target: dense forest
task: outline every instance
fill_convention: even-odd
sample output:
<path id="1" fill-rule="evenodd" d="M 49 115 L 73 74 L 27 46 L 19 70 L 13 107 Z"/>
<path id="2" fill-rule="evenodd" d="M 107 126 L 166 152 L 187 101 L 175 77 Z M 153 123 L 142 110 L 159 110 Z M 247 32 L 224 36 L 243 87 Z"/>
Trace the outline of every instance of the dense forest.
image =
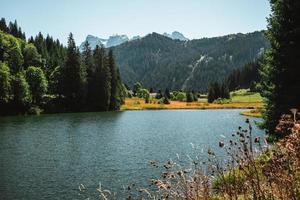
<path id="1" fill-rule="evenodd" d="M 207 92 L 211 82 L 222 82 L 233 70 L 242 68 L 248 63 L 253 62 L 263 54 L 265 50 L 269 48 L 269 43 L 265 36 L 264 30 L 246 34 L 235 34 L 219 37 L 186 41 L 174 40 L 159 34 L 155 33 L 150 34 L 140 39 L 128 42 L 112 48 L 115 54 L 117 63 L 120 68 L 120 72 L 124 82 L 131 87 L 139 80 L 146 88 L 152 88 L 156 91 L 160 89 L 168 88 L 171 90 L 194 90 L 202 93 Z"/>
<path id="2" fill-rule="evenodd" d="M 261 60 L 262 59 L 258 59 L 257 61 L 251 62 L 247 64 L 242 68 L 233 70 L 230 75 L 229 75 L 225 81 L 225 83 L 230 91 L 238 90 L 239 89 L 243 88 L 245 89 L 250 88 L 251 91 L 257 91 L 257 89 L 256 85 L 259 83 L 260 79 L 259 71 Z"/>
<path id="3" fill-rule="evenodd" d="M 38 113 L 42 111 L 48 112 L 65 112 L 118 110 L 124 101 L 126 91 L 122 83 L 112 50 L 107 51 L 102 47 L 98 47 L 92 51 L 87 42 L 85 45 L 84 51 L 80 53 L 71 32 L 68 39 L 68 46 L 64 47 L 59 41 L 54 39 L 48 35 L 45 38 L 40 32 L 35 38 L 31 37 L 26 41 L 25 35 L 15 21 L 7 26 L 4 17 L 0 22 L 0 115 L 13 114 Z"/>

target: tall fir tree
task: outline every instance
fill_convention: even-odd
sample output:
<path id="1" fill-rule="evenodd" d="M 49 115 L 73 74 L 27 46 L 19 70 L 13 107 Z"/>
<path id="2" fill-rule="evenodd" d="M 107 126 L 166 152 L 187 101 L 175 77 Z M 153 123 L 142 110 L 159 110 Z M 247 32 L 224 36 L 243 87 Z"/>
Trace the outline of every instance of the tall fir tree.
<path id="1" fill-rule="evenodd" d="M 8 33 L 9 30 L 7 26 L 5 18 L 1 18 L 0 23 L 0 30 L 4 32 Z"/>
<path id="2" fill-rule="evenodd" d="M 65 64 L 62 70 L 62 83 L 63 88 L 62 92 L 65 97 L 66 102 L 66 106 L 68 106 L 71 111 L 79 111 L 83 109 L 83 106 L 85 98 L 86 71 L 84 67 L 81 63 L 80 54 L 78 49 L 73 38 L 73 34 L 71 32 L 68 39 L 68 43 L 67 54 Z"/>
<path id="3" fill-rule="evenodd" d="M 122 103 L 121 95 L 122 89 L 122 84 L 120 79 L 120 75 L 118 69 L 117 69 L 112 50 L 109 50 L 108 59 L 108 66 L 110 70 L 111 76 L 111 87 L 110 106 L 109 110 L 118 110 L 120 107 Z"/>
<path id="4" fill-rule="evenodd" d="M 82 54 L 82 60 L 85 67 L 87 71 L 87 84 L 86 88 L 87 92 L 87 103 L 91 102 L 94 97 L 93 84 L 93 76 L 95 72 L 95 66 L 93 60 L 93 53 L 89 44 L 87 40 L 84 45 L 84 48 Z"/>
<path id="5" fill-rule="evenodd" d="M 287 113 L 289 109 L 294 107 L 300 109 L 300 83 L 299 79 L 300 69 L 300 17 L 299 13 L 300 9 L 300 1 L 290 0 L 270 0 L 272 13 L 268 21 L 268 26 L 267 37 L 269 40 L 272 48 L 265 54 L 265 62 L 261 70 L 261 76 L 262 76 L 260 85 L 262 90 L 262 95 L 266 100 L 266 109 L 264 115 L 264 127 L 268 134 L 273 134 L 281 114 Z"/>
<path id="6" fill-rule="evenodd" d="M 92 82 L 93 87 L 91 93 L 92 91 L 93 97 L 92 102 L 89 103 L 92 107 L 93 111 L 105 111 L 109 110 L 110 105 L 111 87 L 111 75 L 110 70 L 108 66 L 107 57 L 106 57 L 104 48 L 102 46 L 101 48 L 97 45 L 93 53 L 93 55 L 95 66 L 95 71 L 93 75 Z"/>

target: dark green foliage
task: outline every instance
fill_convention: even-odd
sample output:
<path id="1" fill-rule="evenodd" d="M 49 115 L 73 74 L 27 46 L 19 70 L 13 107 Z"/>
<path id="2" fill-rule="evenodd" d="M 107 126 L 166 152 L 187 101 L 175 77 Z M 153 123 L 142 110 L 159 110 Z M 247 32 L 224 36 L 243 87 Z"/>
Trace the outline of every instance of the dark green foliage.
<path id="1" fill-rule="evenodd" d="M 170 104 L 170 101 L 169 100 L 165 95 L 162 99 L 162 103 L 165 104 Z"/>
<path id="2" fill-rule="evenodd" d="M 40 32 L 35 38 L 30 37 L 28 43 L 24 40 L 15 37 L 10 34 L 11 29 L 14 34 L 19 34 L 19 28 L 16 29 L 16 23 L 10 23 L 10 27 L 6 28 L 6 23 L 4 19 L 0 19 L 0 25 L 1 29 L 0 34 L 0 115 L 24 113 L 40 113 L 41 111 L 52 112 L 97 111 L 118 110 L 123 103 L 128 92 L 126 88 L 122 83 L 118 68 L 117 68 L 112 51 L 107 53 L 104 48 L 99 47 L 93 52 L 86 43 L 84 52 L 81 55 L 77 47 L 71 33 L 70 35 L 67 48 L 63 47 L 58 40 L 54 40 L 48 35 L 45 39 Z"/>
<path id="3" fill-rule="evenodd" d="M 8 26 L 7 26 L 5 18 L 1 18 L 0 23 L 0 30 L 6 33 L 8 33 L 18 38 L 24 39 L 25 41 L 26 37 L 25 34 L 18 25 L 16 19 L 13 24 L 11 21 Z"/>
<path id="4" fill-rule="evenodd" d="M 232 91 L 240 89 L 245 89 L 250 88 L 253 92 L 256 90 L 255 85 L 260 81 L 259 70 L 261 59 L 256 60 L 258 61 L 247 63 L 243 68 L 234 70 L 228 77 L 226 81 L 225 82 L 228 86 L 229 91 Z"/>
<path id="5" fill-rule="evenodd" d="M 260 57 L 264 50 L 270 46 L 264 35 L 263 31 L 246 34 L 236 34 L 213 38 L 207 38 L 196 40 L 187 41 L 187 42 L 175 40 L 165 37 L 156 33 L 150 34 L 139 40 L 135 40 L 112 48 L 114 52 L 118 66 L 120 66 L 120 71 L 123 81 L 131 87 L 133 86 L 135 82 L 140 81 L 147 88 L 152 88 L 155 90 L 168 87 L 171 90 L 192 90 L 200 92 L 207 92 L 209 83 L 214 82 L 221 82 L 235 69 L 241 68 L 246 64 Z"/>
<path id="6" fill-rule="evenodd" d="M 300 1 L 288 0 L 270 0 L 272 13 L 268 21 L 268 26 L 267 37 L 269 40 L 272 48 L 266 53 L 264 63 L 261 69 L 261 79 L 260 86 L 262 90 L 262 95 L 266 100 L 266 110 L 264 114 L 264 127 L 269 134 L 273 134 L 281 114 L 288 113 L 288 109 L 292 108 L 296 108 L 300 109 L 300 83 L 299 79 L 300 69 L 300 18 L 299 12 L 300 8 Z"/>
<path id="7" fill-rule="evenodd" d="M 101 48 L 97 45 L 95 51 L 94 49 L 93 57 L 95 64 L 95 71 L 92 78 L 92 83 L 93 87 L 90 92 L 94 95 L 94 97 L 90 103 L 91 106 L 97 111 L 105 111 L 109 110 L 111 93 L 111 75 L 110 70 L 108 66 L 108 60 L 104 50 L 102 46 Z"/>
<path id="8" fill-rule="evenodd" d="M 123 88 L 119 71 L 116 66 L 112 50 L 109 50 L 108 57 L 108 66 L 110 70 L 111 78 L 111 90 L 110 105 L 109 110 L 119 110 L 123 101 L 124 101 L 124 97 L 122 100 L 121 95 Z M 148 100 L 149 102 L 149 98 L 148 96 Z"/>
<path id="9" fill-rule="evenodd" d="M 186 102 L 193 102 L 194 100 L 194 96 L 192 92 L 188 91 L 186 93 Z"/>
<path id="10" fill-rule="evenodd" d="M 36 47 L 32 44 L 26 44 L 24 50 L 23 49 L 24 61 L 24 69 L 26 70 L 29 66 L 33 66 L 42 67 L 42 61 L 41 56 L 37 51 Z"/>
<path id="11" fill-rule="evenodd" d="M 180 101 L 185 101 L 186 99 L 186 94 L 183 92 L 173 92 L 175 100 Z"/>
<path id="12" fill-rule="evenodd" d="M 169 99 L 171 99 L 171 95 L 169 89 L 167 87 L 165 90 L 164 96 Z"/>
<path id="13" fill-rule="evenodd" d="M 155 97 L 156 99 L 160 99 L 165 95 L 163 95 L 161 90 L 157 90 L 159 91 L 157 92 Z"/>
<path id="14" fill-rule="evenodd" d="M 95 71 L 95 67 L 93 57 L 93 53 L 88 42 L 87 41 L 84 45 L 84 48 L 82 53 L 82 57 L 83 63 L 86 69 L 87 73 L 87 78 L 86 76 L 87 82 L 87 102 L 92 102 L 93 100 L 94 92 L 97 92 L 95 91 L 94 90 L 93 82 L 93 78 Z"/>
<path id="15" fill-rule="evenodd" d="M 230 99 L 230 95 L 229 90 L 226 84 L 223 83 L 221 86 L 220 91 L 220 98 L 226 99 Z"/>
<path id="16" fill-rule="evenodd" d="M 83 62 L 86 68 L 87 72 L 87 78 L 88 80 L 92 78 L 91 77 L 95 70 L 94 68 L 95 66 L 94 67 L 93 57 L 93 53 L 89 44 L 87 40 L 84 45 L 83 52 L 82 51 Z"/>
<path id="17" fill-rule="evenodd" d="M 150 99 L 150 94 L 148 90 L 143 88 L 142 89 L 141 88 L 137 94 L 138 97 L 140 98 L 144 98 L 145 99 L 145 103 L 149 103 Z"/>
<path id="18" fill-rule="evenodd" d="M 34 44 L 39 54 L 41 55 L 42 59 L 42 67 L 46 74 L 47 79 L 50 75 L 55 68 L 55 67 L 59 66 L 63 66 L 65 62 L 66 53 L 66 49 L 58 40 L 54 40 L 53 38 L 48 35 L 45 39 L 41 32 L 35 38 L 31 37 L 28 42 Z"/>
<path id="19" fill-rule="evenodd" d="M 6 104 L 11 100 L 12 92 L 11 83 L 12 85 L 12 77 L 10 73 L 9 67 L 4 63 L 0 62 L 0 105 L 2 105 Z"/>
<path id="20" fill-rule="evenodd" d="M 134 96 L 136 96 L 139 90 L 142 89 L 142 84 L 140 82 L 136 82 L 133 87 L 133 92 Z"/>
<path id="21" fill-rule="evenodd" d="M 211 103 L 218 99 L 219 98 L 225 99 L 229 99 L 230 97 L 229 91 L 227 87 L 224 83 L 220 85 L 218 82 L 215 82 L 211 84 L 208 91 L 208 102 Z"/>
<path id="22" fill-rule="evenodd" d="M 24 62 L 22 53 L 20 48 L 16 45 L 8 49 L 7 53 L 7 57 L 3 59 L 6 60 L 7 60 L 8 65 L 9 65 L 12 72 L 12 73 L 16 73 L 22 71 L 23 69 L 23 62 Z"/>
<path id="23" fill-rule="evenodd" d="M 66 103 L 66 107 L 67 105 L 71 111 L 79 111 L 81 110 L 85 100 L 85 92 L 86 76 L 86 72 L 84 67 L 81 63 L 80 54 L 78 49 L 76 45 L 71 32 L 68 39 L 68 45 L 66 61 L 62 70 L 62 75 L 61 84 L 63 88 L 63 94 L 65 98 Z"/>
<path id="24" fill-rule="evenodd" d="M 7 33 L 9 32 L 9 30 L 7 26 L 5 18 L 1 18 L 0 23 L 0 30 Z"/>
<path id="25" fill-rule="evenodd" d="M 22 113 L 26 112 L 26 111 L 29 107 L 32 100 L 30 92 L 29 84 L 27 82 L 23 73 L 24 72 L 19 72 L 14 76 L 12 85 L 13 87 L 13 104 L 16 110 Z"/>
<path id="26" fill-rule="evenodd" d="M 194 100 L 194 101 L 198 101 L 198 93 L 193 91 L 192 92 Z"/>
<path id="27" fill-rule="evenodd" d="M 26 71 L 26 79 L 30 87 L 30 89 L 32 97 L 32 102 L 33 104 L 40 105 L 43 97 L 46 94 L 48 86 L 48 83 L 44 74 L 44 73 L 41 68 L 30 66 Z"/>
<path id="28" fill-rule="evenodd" d="M 50 94 L 54 94 L 55 96 L 55 94 L 61 96 L 62 94 L 62 85 L 60 84 L 62 81 L 62 67 L 59 66 L 55 68 L 50 75 L 49 80 L 49 90 Z"/>

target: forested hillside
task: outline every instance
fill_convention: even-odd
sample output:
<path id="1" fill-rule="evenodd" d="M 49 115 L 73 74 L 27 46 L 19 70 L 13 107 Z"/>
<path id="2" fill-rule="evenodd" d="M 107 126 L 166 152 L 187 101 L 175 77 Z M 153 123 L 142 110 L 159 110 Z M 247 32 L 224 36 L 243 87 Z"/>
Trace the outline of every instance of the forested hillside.
<path id="1" fill-rule="evenodd" d="M 183 89 L 184 90 L 193 90 L 203 92 L 207 92 L 208 86 L 211 82 L 221 82 L 235 69 L 241 68 L 248 63 L 256 60 L 269 46 L 269 44 L 264 35 L 263 31 L 246 34 L 234 34 L 221 37 L 209 38 L 187 41 L 173 40 L 160 34 L 154 33 L 150 34 L 143 38 L 129 42 L 123 44 L 112 48 L 116 56 L 116 61 L 120 67 L 120 72 L 124 82 L 130 86 L 139 80 L 147 88 L 161 89 L 168 88 L 175 90 Z"/>
<path id="2" fill-rule="evenodd" d="M 13 114 L 38 113 L 43 111 L 48 112 L 67 112 L 90 111 L 97 111 L 118 110 L 125 97 L 125 88 L 122 83 L 119 73 L 112 51 L 107 51 L 103 48 L 98 46 L 92 51 L 88 43 L 85 44 L 84 51 L 80 53 L 71 33 L 68 39 L 68 45 L 66 48 L 58 41 L 49 36 L 45 37 L 40 33 L 35 37 L 30 37 L 27 43 L 24 34 L 16 22 L 7 26 L 4 18 L 1 19 L 0 42 L 0 115 Z"/>

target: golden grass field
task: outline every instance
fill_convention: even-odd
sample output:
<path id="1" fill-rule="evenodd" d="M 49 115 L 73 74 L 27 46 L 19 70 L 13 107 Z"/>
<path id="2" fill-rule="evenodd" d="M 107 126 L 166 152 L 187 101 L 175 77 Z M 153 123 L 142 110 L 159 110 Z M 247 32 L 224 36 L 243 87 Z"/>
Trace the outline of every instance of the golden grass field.
<path id="1" fill-rule="evenodd" d="M 137 110 L 158 109 L 258 109 L 263 108 L 263 103 L 261 102 L 233 102 L 221 104 L 202 102 L 194 102 L 190 103 L 175 101 L 170 101 L 170 104 L 159 104 L 157 100 L 156 99 L 151 101 L 151 103 L 146 104 L 144 99 L 134 97 L 132 98 L 126 98 L 125 103 L 126 104 L 122 105 L 121 110 Z"/>
<path id="2" fill-rule="evenodd" d="M 170 101 L 170 104 L 159 104 L 158 99 L 152 99 L 149 103 L 145 103 L 145 99 L 135 97 L 131 98 L 126 98 L 125 103 L 121 108 L 122 111 L 129 110 L 141 110 L 172 109 L 253 109 L 249 111 L 241 112 L 242 115 L 253 117 L 261 117 L 261 111 L 263 108 L 263 100 L 259 93 L 252 93 L 244 89 L 242 89 L 231 93 L 231 101 L 224 103 L 207 103 L 207 99 L 205 98 L 198 99 L 198 102 L 194 102 L 190 103 L 177 101 Z"/>

